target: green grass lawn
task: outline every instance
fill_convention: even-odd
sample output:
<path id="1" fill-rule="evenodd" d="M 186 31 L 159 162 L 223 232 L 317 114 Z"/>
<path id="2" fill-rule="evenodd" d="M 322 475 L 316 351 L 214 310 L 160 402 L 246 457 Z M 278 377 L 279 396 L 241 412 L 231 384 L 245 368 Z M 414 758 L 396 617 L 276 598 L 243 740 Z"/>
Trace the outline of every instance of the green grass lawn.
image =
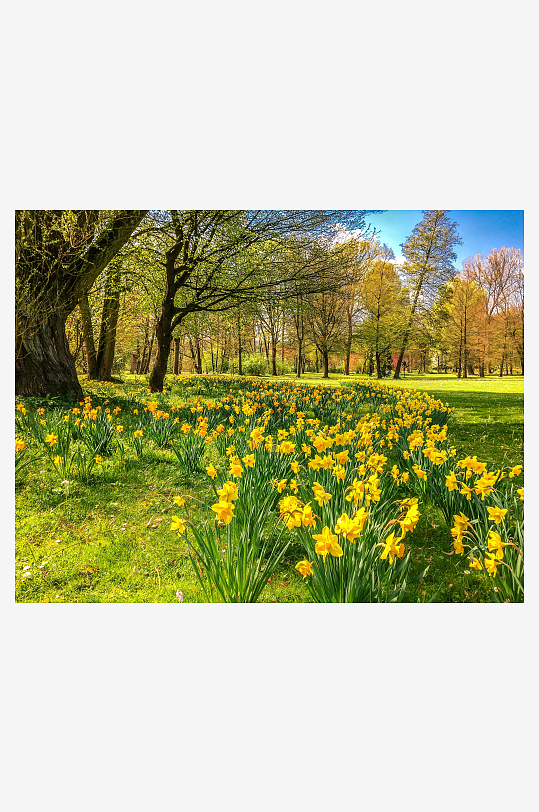
<path id="1" fill-rule="evenodd" d="M 87 485 L 77 482 L 63 485 L 47 458 L 29 467 L 16 487 L 15 502 L 16 552 L 16 600 L 23 602 L 176 602 L 179 589 L 187 603 L 202 600 L 184 542 L 170 528 L 170 518 L 179 512 L 172 500 L 175 495 L 193 496 L 190 518 L 198 522 L 205 513 L 198 501 L 211 493 L 211 484 L 205 473 L 185 476 L 170 450 L 150 449 L 141 462 L 127 458 L 123 463 L 105 459 Z M 461 451 L 496 466 L 517 464 L 523 462 L 523 377 L 457 380 L 454 376 L 434 376 L 408 376 L 398 383 L 386 378 L 383 383 L 426 391 L 455 408 L 449 424 L 449 440 Z M 440 512 L 429 508 L 422 516 L 413 538 L 413 561 L 415 573 L 428 565 L 430 569 L 422 583 L 409 589 L 409 601 L 478 602 L 490 600 L 484 574 L 465 574 L 461 558 L 450 554 L 449 531 Z M 293 569 L 301 552 L 299 545 L 288 549 L 286 558 L 263 592 L 261 602 L 306 602 L 311 599 L 300 575 Z M 129 398 L 148 394 L 143 380 L 127 375 L 123 385 L 103 387 L 103 395 L 121 406 Z M 360 376 L 332 376 L 326 383 L 333 386 L 351 380 L 365 380 Z M 319 376 L 305 376 L 304 383 L 320 383 Z M 167 395 L 171 404 L 179 397 L 174 391 Z"/>

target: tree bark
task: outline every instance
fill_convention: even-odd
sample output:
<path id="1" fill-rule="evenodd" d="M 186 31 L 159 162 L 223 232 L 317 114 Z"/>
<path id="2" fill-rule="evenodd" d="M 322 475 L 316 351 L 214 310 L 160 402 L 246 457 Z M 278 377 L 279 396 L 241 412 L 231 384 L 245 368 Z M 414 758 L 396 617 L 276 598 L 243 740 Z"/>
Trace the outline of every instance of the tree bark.
<path id="1" fill-rule="evenodd" d="M 141 374 L 148 374 L 150 370 L 151 358 L 153 347 L 155 335 L 155 331 L 153 331 L 150 336 L 149 342 L 148 353 L 146 358 L 144 367 Z"/>
<path id="2" fill-rule="evenodd" d="M 47 395 L 62 396 L 72 395 L 79 401 L 83 400 L 84 394 L 78 379 L 74 361 L 69 348 L 65 328 L 67 316 L 65 312 L 56 310 L 37 327 L 33 327 L 32 334 L 21 339 L 15 361 L 16 396 L 26 396 L 43 397 Z"/>
<path id="3" fill-rule="evenodd" d="M 350 363 L 352 343 L 352 318 L 350 312 L 347 315 L 347 337 L 346 346 L 345 365 L 344 374 L 349 376 L 350 372 Z"/>
<path id="4" fill-rule="evenodd" d="M 377 377 L 378 379 L 382 379 L 381 363 L 381 355 L 378 349 L 375 353 L 376 365 Z"/>
<path id="5" fill-rule="evenodd" d="M 197 367 L 197 374 L 202 374 L 203 371 L 202 366 L 202 359 L 201 342 L 200 335 L 197 334 L 195 342 L 196 351 Z"/>
<path id="6" fill-rule="evenodd" d="M 322 363 L 322 373 L 323 371 L 322 378 L 329 378 L 329 355 L 327 349 L 321 349 Z"/>
<path id="7" fill-rule="evenodd" d="M 142 355 L 139 355 L 139 360 L 137 366 L 137 374 L 144 374 L 146 363 L 147 352 L 149 343 L 149 321 L 150 317 L 147 314 L 146 321 L 144 328 L 144 339 Z"/>
<path id="8" fill-rule="evenodd" d="M 272 340 L 271 349 L 272 376 L 277 376 L 277 368 L 276 364 L 277 350 L 277 343 Z"/>
<path id="9" fill-rule="evenodd" d="M 79 308 L 81 315 L 84 351 L 88 373 L 88 379 L 97 379 L 97 359 L 94 341 L 92 325 L 87 293 L 84 293 L 79 300 Z"/>
<path id="10" fill-rule="evenodd" d="M 163 391 L 163 384 L 167 372 L 168 360 L 172 339 L 172 332 L 164 327 L 161 321 L 157 320 L 155 330 L 155 335 L 157 339 L 158 347 L 157 352 L 150 375 L 148 384 L 150 392 Z M 153 341 L 153 337 L 150 346 L 150 350 L 148 358 L 149 363 Z"/>
<path id="11" fill-rule="evenodd" d="M 112 376 L 113 365 L 115 350 L 116 335 L 120 305 L 120 270 L 116 268 L 108 269 L 106 282 L 100 333 L 99 346 L 97 354 L 98 379 L 104 381 L 110 380 Z"/>
<path id="12" fill-rule="evenodd" d="M 238 310 L 237 321 L 237 327 L 238 349 L 238 375 L 243 376 L 242 359 L 242 349 L 241 328 L 240 315 Z"/>
<path id="13" fill-rule="evenodd" d="M 179 366 L 180 344 L 180 339 L 175 337 L 174 342 L 174 353 L 173 370 L 173 374 L 178 375 L 179 373 Z"/>

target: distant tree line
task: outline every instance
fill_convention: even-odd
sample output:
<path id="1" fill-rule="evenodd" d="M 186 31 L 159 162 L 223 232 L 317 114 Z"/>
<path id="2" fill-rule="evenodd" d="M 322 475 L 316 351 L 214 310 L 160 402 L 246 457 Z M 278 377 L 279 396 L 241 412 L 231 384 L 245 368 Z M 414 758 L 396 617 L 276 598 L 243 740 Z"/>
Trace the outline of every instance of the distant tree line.
<path id="1" fill-rule="evenodd" d="M 397 267 L 393 254 L 366 226 L 368 211 L 245 211 L 241 210 L 97 211 L 20 211 L 16 213 L 16 392 L 22 395 L 83 395 L 76 371 L 102 381 L 127 370 L 149 375 L 150 391 L 162 391 L 166 372 L 269 374 L 319 372 L 326 378 L 335 367 L 347 374 L 365 372 L 381 378 L 391 373 L 397 378 L 412 368 L 427 372 L 433 362 L 437 371 L 453 370 L 461 377 L 524 370 L 523 322 L 524 318 L 523 266 L 520 251 L 503 247 L 467 260 L 457 272 L 454 248 L 461 242 L 456 225 L 445 210 L 427 210 L 402 248 L 404 263 Z"/>

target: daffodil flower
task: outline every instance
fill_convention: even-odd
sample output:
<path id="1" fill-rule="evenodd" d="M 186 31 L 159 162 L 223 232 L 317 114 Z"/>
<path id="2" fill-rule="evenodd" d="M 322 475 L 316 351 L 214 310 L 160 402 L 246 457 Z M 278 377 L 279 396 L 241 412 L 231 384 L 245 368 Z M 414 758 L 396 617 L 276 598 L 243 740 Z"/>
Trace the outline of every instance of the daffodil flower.
<path id="1" fill-rule="evenodd" d="M 496 524 L 503 523 L 504 519 L 508 509 L 502 509 L 498 507 L 488 507 L 487 510 L 489 515 L 488 518 L 490 521 L 494 521 Z"/>
<path id="2" fill-rule="evenodd" d="M 306 560 L 302 560 L 296 564 L 295 569 L 302 575 L 304 579 L 309 575 L 313 575 L 314 572 L 312 563 L 311 563 Z"/>
<path id="3" fill-rule="evenodd" d="M 217 516 L 217 520 L 225 524 L 230 524 L 234 515 L 233 511 L 234 505 L 230 502 L 226 501 L 226 502 L 221 501 L 211 507 L 212 510 L 216 512 Z"/>
<path id="4" fill-rule="evenodd" d="M 325 559 L 328 553 L 335 557 L 340 557 L 343 555 L 343 551 L 337 541 L 337 536 L 332 534 L 329 527 L 325 526 L 323 529 L 321 534 L 313 535 L 313 539 L 317 542 L 315 546 L 315 551 Z"/>
<path id="5" fill-rule="evenodd" d="M 172 516 L 172 521 L 170 529 L 173 530 L 177 530 L 181 534 L 185 534 L 185 523 L 182 519 L 177 516 Z"/>
<path id="6" fill-rule="evenodd" d="M 395 557 L 403 558 L 405 547 L 403 543 L 398 543 L 402 540 L 395 538 L 394 531 L 386 538 L 384 550 L 381 555 L 381 559 L 389 558 L 389 563 L 392 564 Z"/>

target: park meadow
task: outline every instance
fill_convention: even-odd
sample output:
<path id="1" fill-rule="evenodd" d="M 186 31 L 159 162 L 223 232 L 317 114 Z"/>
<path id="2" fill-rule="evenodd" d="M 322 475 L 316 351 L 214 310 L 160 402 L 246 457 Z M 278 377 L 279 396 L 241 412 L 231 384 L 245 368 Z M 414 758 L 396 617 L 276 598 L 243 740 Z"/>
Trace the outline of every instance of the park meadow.
<path id="1" fill-rule="evenodd" d="M 427 210 L 403 244 L 400 258 L 369 228 L 370 211 L 151 211 L 16 211 L 15 594 L 16 602 L 183 603 L 507 603 L 524 601 L 523 397 L 524 393 L 524 274 L 521 250 L 502 246 L 464 260 L 457 270 L 458 224 L 446 210 Z"/>
<path id="2" fill-rule="evenodd" d="M 270 602 L 352 601 L 465 602 L 518 601 L 523 599 L 523 377 L 457 378 L 451 375 L 407 376 L 401 383 L 337 376 L 329 381 L 213 376 L 169 376 L 164 394 L 151 396 L 145 378 L 127 375 L 122 383 L 84 383 L 85 398 L 76 404 L 19 398 L 16 413 L 18 441 L 16 499 L 16 600 L 31 602 Z"/>

